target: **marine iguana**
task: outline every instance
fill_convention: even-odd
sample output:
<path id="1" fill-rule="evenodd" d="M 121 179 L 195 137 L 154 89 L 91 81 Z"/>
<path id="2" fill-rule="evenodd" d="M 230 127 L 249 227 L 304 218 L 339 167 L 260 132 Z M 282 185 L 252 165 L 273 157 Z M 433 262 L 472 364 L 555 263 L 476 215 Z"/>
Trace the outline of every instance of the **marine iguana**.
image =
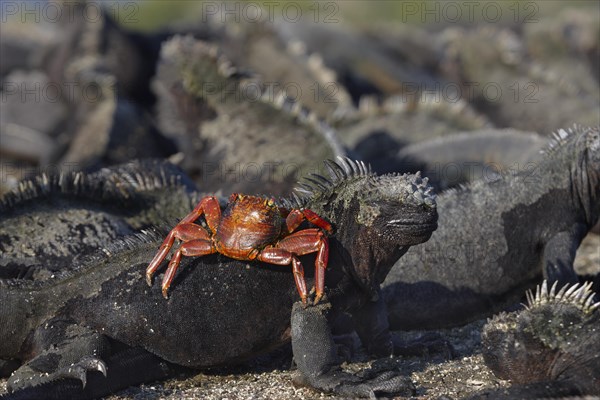
<path id="1" fill-rule="evenodd" d="M 404 146 L 392 157 L 378 162 L 385 169 L 377 172 L 383 173 L 395 171 L 400 172 L 413 172 L 420 171 L 429 178 L 430 184 L 434 186 L 438 192 L 480 179 L 491 180 L 497 179 L 497 174 L 513 174 L 520 171 L 533 171 L 540 159 L 542 150 L 547 146 L 548 142 L 547 138 L 533 132 L 525 132 L 512 129 L 485 129 L 473 131 L 456 133 L 425 141 L 415 143 Z"/>
<path id="2" fill-rule="evenodd" d="M 232 192 L 251 194 L 266 192 L 276 195 L 289 195 L 297 179 L 304 174 L 317 171 L 324 160 L 346 154 L 332 129 L 318 118 L 315 113 L 305 109 L 279 89 L 245 73 L 232 63 L 215 44 L 194 39 L 191 35 L 183 36 L 178 35 L 163 43 L 153 88 L 157 96 L 157 112 L 159 128 L 177 143 L 183 156 L 181 165 L 203 191 L 225 190 L 227 195 Z"/>
<path id="3" fill-rule="evenodd" d="M 444 190 L 466 184 L 479 179 L 490 181 L 497 179 L 497 174 L 510 175 L 517 172 L 535 174 L 537 165 L 543 157 L 543 150 L 548 146 L 548 138 L 533 132 L 526 132 L 513 129 L 485 129 L 469 132 L 462 132 L 404 146 L 394 155 L 387 153 L 389 157 L 377 157 L 369 162 L 377 173 L 401 172 L 403 173 L 420 171 L 429 178 L 429 183 L 439 193 Z M 593 233 L 600 234 L 600 221 L 591 229 Z"/>
<path id="4" fill-rule="evenodd" d="M 112 76 L 111 84 L 120 97 L 128 100 L 147 110 L 153 105 L 155 99 L 149 84 L 151 78 L 154 74 L 160 49 L 160 44 L 168 35 L 162 32 L 142 33 L 127 29 L 118 16 L 102 4 L 95 8 L 95 18 L 89 18 L 89 3 L 83 0 L 76 0 L 72 2 L 62 2 L 56 6 L 63 11 L 50 21 L 42 19 L 40 26 L 46 28 L 44 34 L 55 40 L 39 52 L 44 52 L 40 65 L 36 67 L 44 71 L 52 81 L 60 85 L 70 83 L 75 92 L 90 90 L 82 85 L 93 83 L 82 79 L 82 75 L 90 72 Z M 84 92 L 82 97 L 70 97 L 75 93 L 60 93 L 63 100 L 75 103 L 79 101 L 92 105 L 102 94 L 98 91 L 93 94 Z"/>
<path id="5" fill-rule="evenodd" d="M 523 44 L 534 60 L 539 63 L 550 64 L 564 71 L 569 70 L 578 72 L 570 74 L 580 83 L 586 81 L 588 73 L 592 74 L 596 80 L 600 82 L 600 39 L 597 34 L 600 28 L 600 21 L 596 13 L 584 8 L 580 9 L 568 7 L 559 11 L 554 15 L 547 15 L 543 24 L 524 24 L 523 29 Z M 577 76 L 579 71 L 584 71 L 583 78 Z M 597 5 L 591 3 L 589 4 L 597 10 Z"/>
<path id="6" fill-rule="evenodd" d="M 419 64 L 409 57 L 397 54 L 382 45 L 382 41 L 364 34 L 367 26 L 361 26 L 360 31 L 344 24 L 318 23 L 304 19 L 296 22 L 284 21 L 278 21 L 274 24 L 279 36 L 289 42 L 302 41 L 303 45 L 311 52 L 322 54 L 326 66 L 334 71 L 353 98 L 357 104 L 364 94 L 383 96 L 388 96 L 400 93 L 405 93 L 416 87 L 420 89 L 431 91 L 440 86 L 439 78 L 431 73 L 431 69 Z M 419 53 L 423 55 L 423 48 L 431 50 L 430 41 L 426 40 L 424 44 L 413 45 L 411 54 Z M 408 31 L 407 35 L 412 35 L 419 28 L 415 26 Z M 400 42 L 406 44 L 406 35 L 401 39 L 396 39 L 396 45 Z"/>
<path id="7" fill-rule="evenodd" d="M 59 270 L 63 270 L 78 262 L 79 258 L 107 246 L 117 238 L 130 235 L 140 229 L 176 220 L 181 214 L 190 211 L 197 195 L 193 182 L 175 166 L 167 162 L 152 160 L 138 161 L 103 169 L 95 173 L 71 172 L 52 176 L 42 175 L 30 180 L 22 181 L 17 189 L 0 198 L 0 278 L 41 278 Z"/>
<path id="8" fill-rule="evenodd" d="M 600 395 L 600 303 L 593 303 L 594 293 L 590 290 L 591 284 L 566 285 L 558 291 L 556 281 L 548 291 L 548 284 L 545 280 L 535 293 L 527 292 L 528 304 L 524 310 L 511 313 L 501 313 L 490 320 L 484 328 L 482 334 L 483 357 L 486 363 L 498 378 L 511 380 L 514 385 L 508 388 L 477 393 L 469 399 L 480 399 L 551 398 L 574 396 Z"/>
<path id="9" fill-rule="evenodd" d="M 498 178 L 493 182 L 478 181 L 460 189 L 447 191 L 438 196 L 439 226 L 428 242 L 411 249 L 394 266 L 383 285 L 383 290 L 388 308 L 391 328 L 396 329 L 425 329 L 460 325 L 497 311 L 518 301 L 524 291 L 540 281 L 542 275 L 551 282 L 557 281 L 561 284 L 578 282 L 573 266 L 573 258 L 582 239 L 598 220 L 600 213 L 600 134 L 598 128 L 577 127 L 558 131 L 535 170 Z"/>
<path id="10" fill-rule="evenodd" d="M 200 29 L 206 26 L 212 28 L 213 32 L 206 40 L 219 46 L 229 60 L 241 70 L 248 71 L 250 74 L 260 76 L 261 80 L 285 92 L 297 102 L 314 112 L 320 119 L 327 120 L 335 119 L 339 115 L 354 109 L 351 97 L 342 83 L 338 81 L 336 72 L 324 65 L 322 54 L 308 51 L 306 45 L 297 38 L 286 42 L 282 37 L 273 23 L 265 21 L 228 20 L 222 21 L 219 15 L 207 15 L 208 23 L 203 25 Z M 187 31 L 198 38 L 193 29 Z"/>
<path id="11" fill-rule="evenodd" d="M 301 23 L 277 24 L 280 35 L 290 40 L 302 40 L 310 51 L 323 54 L 326 65 L 335 71 L 357 103 L 365 95 L 391 96 L 401 94 L 415 95 L 416 102 L 404 101 L 408 108 L 420 108 L 419 93 L 434 93 L 440 105 L 449 99 L 457 105 L 464 103 L 489 119 L 494 126 L 541 132 L 550 132 L 575 121 L 588 125 L 595 125 L 599 122 L 597 110 L 600 104 L 598 85 L 598 23 L 597 12 L 569 8 L 543 16 L 544 23 L 532 24 L 522 17 L 513 27 L 500 24 L 467 24 L 463 26 L 447 21 L 423 27 L 415 26 L 406 27 L 401 24 L 365 24 L 358 35 L 348 29 L 343 30 L 324 24 L 314 24 L 309 27 Z M 410 131 L 412 126 L 408 114 L 406 118 L 389 124 L 391 131 Z M 420 129 L 414 129 L 425 136 L 430 132 Z"/>
<path id="12" fill-rule="evenodd" d="M 391 96 L 382 100 L 376 99 L 370 96 L 362 96 L 357 111 L 348 113 L 336 121 L 333 126 L 337 130 L 340 140 L 362 160 L 373 164 L 376 171 L 392 163 L 399 149 L 404 146 L 426 140 L 433 139 L 453 133 L 489 128 L 493 126 L 485 116 L 477 112 L 464 100 L 451 101 L 436 93 L 415 94 L 414 99 L 403 95 Z"/>
<path id="13" fill-rule="evenodd" d="M 74 168 L 90 170 L 128 161 L 134 158 L 168 157 L 176 152 L 174 145 L 157 131 L 153 118 L 146 113 L 155 99 L 149 87 L 150 78 L 154 73 L 162 36 L 158 34 L 138 34 L 125 31 L 100 6 L 96 10 L 96 18 L 91 19 L 85 14 L 89 9 L 83 0 L 68 4 L 69 12 L 59 13 L 53 22 L 44 21 L 26 36 L 43 36 L 46 46 L 32 49 L 29 59 L 37 61 L 32 65 L 14 65 L 18 69 L 5 76 L 1 84 L 3 105 L 0 114 L 0 148 L 6 167 L 1 169 L 0 193 L 16 187 L 16 175 L 20 178 L 30 178 L 23 172 L 55 169 L 58 163 L 63 171 Z M 28 29 L 7 29 L 9 45 L 4 47 L 3 59 L 21 59 L 19 51 L 10 45 L 16 32 Z M 22 72 L 29 67 L 35 67 L 32 71 Z M 58 10 L 66 4 L 57 4 Z"/>
<path id="14" fill-rule="evenodd" d="M 469 101 L 476 109 L 489 117 L 496 126 L 549 133 L 576 121 L 582 124 L 596 126 L 600 120 L 597 111 L 600 105 L 600 94 L 594 74 L 585 61 L 572 56 L 573 52 L 557 61 L 536 60 L 538 51 L 526 47 L 521 36 L 512 29 L 490 24 L 473 28 L 452 26 L 445 29 L 436 38 L 438 50 L 438 71 L 443 78 L 462 86 L 464 92 L 469 93 Z M 523 31 L 531 31 L 536 28 L 526 26 L 535 24 L 524 24 Z M 544 44 L 549 46 L 548 35 L 544 35 Z"/>
<path id="15" fill-rule="evenodd" d="M 141 349 L 167 362 L 187 367 L 200 368 L 236 363 L 292 340 L 293 351 L 302 382 L 316 389 L 354 397 L 373 397 L 375 392 L 390 393 L 412 390 L 407 380 L 390 371 L 370 380 L 343 372 L 339 367 L 328 324 L 338 313 L 348 311 L 361 321 L 358 335 L 373 355 L 391 355 L 392 347 L 379 285 L 393 264 L 411 246 L 427 240 L 436 227 L 437 215 L 432 188 L 418 175 L 373 175 L 361 162 L 344 161 L 327 163 L 331 179 L 315 175 L 299 188 L 299 195 L 281 202 L 311 209 L 334 225 L 335 233 L 330 239 L 329 265 L 326 274 L 326 299 L 316 306 L 293 305 L 298 299 L 294 282 L 289 269 L 265 264 L 260 268 L 218 255 L 183 259 L 181 273 L 175 280 L 169 300 L 164 300 L 158 286 L 150 288 L 144 282 L 145 269 L 165 235 L 147 233 L 122 242 L 73 270 L 46 281 L 0 280 L 0 358 L 25 362 L 9 379 L 9 389 L 29 398 L 59 396 L 87 398 L 105 395 L 108 389 L 100 379 L 89 379 L 85 391 L 70 384 L 67 395 L 59 378 L 70 377 L 84 381 L 89 370 L 106 371 L 109 380 L 113 379 L 108 358 L 116 351 Z M 153 370 L 148 379 L 153 380 L 164 371 L 146 358 L 147 366 L 136 364 L 133 382 L 140 382 L 138 371 Z M 307 284 L 312 285 L 312 275 L 307 273 Z M 123 379 L 122 386 L 130 384 Z"/>

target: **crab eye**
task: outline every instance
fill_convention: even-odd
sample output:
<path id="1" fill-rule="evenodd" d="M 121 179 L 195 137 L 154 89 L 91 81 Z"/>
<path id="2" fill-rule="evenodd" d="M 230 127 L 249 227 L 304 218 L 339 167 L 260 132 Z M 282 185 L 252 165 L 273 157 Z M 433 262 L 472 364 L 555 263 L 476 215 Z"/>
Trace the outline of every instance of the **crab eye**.
<path id="1" fill-rule="evenodd" d="M 273 207 L 274 205 L 274 201 L 271 199 L 266 199 L 264 204 L 269 207 Z"/>

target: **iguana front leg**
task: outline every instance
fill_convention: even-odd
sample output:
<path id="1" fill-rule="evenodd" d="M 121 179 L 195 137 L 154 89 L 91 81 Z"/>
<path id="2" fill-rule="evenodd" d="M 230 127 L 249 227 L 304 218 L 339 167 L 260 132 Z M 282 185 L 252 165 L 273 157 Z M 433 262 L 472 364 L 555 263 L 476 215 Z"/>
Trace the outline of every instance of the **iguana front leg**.
<path id="1" fill-rule="evenodd" d="M 451 358 L 454 354 L 454 350 L 451 344 L 445 340 L 438 334 L 432 333 L 424 335 L 419 338 L 409 342 L 403 340 L 390 332 L 389 327 L 387 308 L 382 294 L 380 288 L 376 289 L 378 295 L 376 301 L 369 301 L 352 312 L 355 329 L 363 345 L 371 357 L 384 357 L 393 355 L 398 356 L 418 356 L 441 353 L 447 354 Z"/>
<path id="2" fill-rule="evenodd" d="M 412 383 L 407 377 L 401 376 L 397 372 L 389 371 L 371 378 L 365 378 L 341 371 L 336 353 L 336 347 L 331 334 L 328 322 L 328 317 L 331 307 L 330 303 L 324 302 L 315 306 L 304 307 L 301 302 L 296 302 L 293 307 L 291 320 L 292 332 L 292 348 L 299 375 L 295 378 L 295 382 L 318 390 L 335 394 L 346 397 L 354 397 L 375 398 L 375 393 L 388 394 L 402 394 L 411 395 L 415 392 Z"/>
<path id="3" fill-rule="evenodd" d="M 544 247 L 543 261 L 543 269 L 544 277 L 550 284 L 557 280 L 560 286 L 570 283 L 577 283 L 578 279 L 573 266 L 576 252 L 587 232 L 587 228 L 582 224 L 576 224 L 571 231 L 564 231 L 557 234 L 547 241 Z"/>
<path id="4" fill-rule="evenodd" d="M 370 355 L 376 357 L 382 357 L 391 356 L 394 352 L 392 337 L 390 332 L 386 304 L 378 288 L 378 295 L 376 301 L 369 301 L 352 312 L 355 329 L 360 339 L 362 344 Z"/>

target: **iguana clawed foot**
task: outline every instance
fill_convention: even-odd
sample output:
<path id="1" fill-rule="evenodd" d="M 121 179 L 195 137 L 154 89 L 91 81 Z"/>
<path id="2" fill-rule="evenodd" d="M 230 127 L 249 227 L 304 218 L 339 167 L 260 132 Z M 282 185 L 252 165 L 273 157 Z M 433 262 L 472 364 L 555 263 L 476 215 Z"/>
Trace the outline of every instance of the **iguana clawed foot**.
<path id="1" fill-rule="evenodd" d="M 82 383 L 84 389 L 87 382 L 87 372 L 97 371 L 101 372 L 106 378 L 107 374 L 107 368 L 105 363 L 101 360 L 97 358 L 93 357 L 86 357 L 79 362 L 74 364 L 71 366 L 57 372 L 56 374 L 56 378 L 72 378 L 80 380 Z"/>
<path id="2" fill-rule="evenodd" d="M 88 379 L 88 373 L 101 372 L 106 378 L 107 372 L 107 366 L 103 360 L 110 350 L 110 343 L 106 337 L 90 329 L 58 318 L 49 320 L 33 333 L 31 341 L 32 350 L 31 357 L 10 376 L 7 387 L 9 391 L 14 391 L 41 385 L 51 382 L 66 379 L 73 379 L 81 382 L 81 388 L 85 389 Z"/>
<path id="3" fill-rule="evenodd" d="M 354 375 L 338 370 L 340 371 L 331 372 L 322 376 L 317 380 L 307 378 L 301 374 L 296 374 L 293 379 L 293 383 L 297 386 L 303 386 L 315 388 L 341 396 L 345 398 L 362 398 L 377 399 L 376 394 L 404 396 L 410 397 L 414 395 L 416 391 L 413 383 L 408 377 L 400 375 L 394 371 L 387 371 L 371 378 L 365 378 L 358 375 Z"/>
<path id="4" fill-rule="evenodd" d="M 83 358 L 78 362 L 66 367 L 64 367 L 54 372 L 42 374 L 41 371 L 35 371 L 35 368 L 31 367 L 26 370 L 22 368 L 9 379 L 7 388 L 10 392 L 30 386 L 39 385 L 49 382 L 65 378 L 70 378 L 79 380 L 82 384 L 82 388 L 85 388 L 87 381 L 87 376 L 88 372 L 100 371 L 106 378 L 107 372 L 107 368 L 105 362 L 95 357 L 89 356 Z M 25 377 L 26 374 L 30 376 Z"/>

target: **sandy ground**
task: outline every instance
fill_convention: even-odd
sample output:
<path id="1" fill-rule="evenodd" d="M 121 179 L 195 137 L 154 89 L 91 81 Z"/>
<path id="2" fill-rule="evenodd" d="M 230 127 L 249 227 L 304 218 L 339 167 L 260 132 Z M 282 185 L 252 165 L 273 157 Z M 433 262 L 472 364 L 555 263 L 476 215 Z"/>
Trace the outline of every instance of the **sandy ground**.
<path id="1" fill-rule="evenodd" d="M 108 400 L 173 400 L 177 399 L 262 400 L 296 400 L 336 399 L 337 397 L 315 392 L 306 388 L 295 387 L 292 383 L 293 372 L 288 369 L 290 359 L 285 351 L 278 361 L 268 366 L 255 363 L 238 367 L 183 376 L 163 382 L 158 382 L 130 388 L 106 398 Z M 408 398 L 415 399 L 434 399 L 444 396 L 454 399 L 460 398 L 478 390 L 506 386 L 511 383 L 496 378 L 484 364 L 480 346 L 480 331 L 486 320 L 480 320 L 460 328 L 436 331 L 455 348 L 455 357 L 451 358 L 448 354 L 439 354 L 421 357 L 402 357 L 366 362 L 363 354 L 359 352 L 355 355 L 352 364 L 345 364 L 344 368 L 350 371 L 359 371 L 370 367 L 388 370 L 395 369 L 410 377 L 416 388 L 416 395 L 412 397 L 394 397 L 398 399 Z M 600 272 L 600 235 L 591 234 L 585 239 L 577 254 L 576 267 L 579 273 L 589 273 Z M 398 333 L 407 339 L 416 338 L 424 332 L 411 332 L 409 333 Z M 5 381 L 0 381 L 0 392 L 4 392 Z"/>
<path id="2" fill-rule="evenodd" d="M 437 355 L 426 357 L 396 358 L 366 362 L 360 362 L 343 366 L 347 371 L 358 371 L 372 367 L 388 370 L 394 369 L 411 378 L 417 390 L 416 399 L 436 398 L 442 395 L 458 398 L 481 388 L 497 387 L 508 383 L 499 380 L 486 368 L 479 352 L 479 332 L 485 321 L 478 321 L 458 329 L 439 331 L 454 347 L 457 355 L 454 359 L 448 359 L 447 355 Z M 201 374 L 186 380 L 171 380 L 161 384 L 147 385 L 140 388 L 133 388 L 108 398 L 111 400 L 140 399 L 265 399 L 335 399 L 339 397 L 317 393 L 305 388 L 296 388 L 292 383 L 293 372 L 284 370 L 257 373 L 248 371 L 235 375 L 221 375 Z M 411 338 L 419 336 L 418 332 L 402 335 Z M 363 355 L 359 354 L 355 358 L 361 359 Z"/>

